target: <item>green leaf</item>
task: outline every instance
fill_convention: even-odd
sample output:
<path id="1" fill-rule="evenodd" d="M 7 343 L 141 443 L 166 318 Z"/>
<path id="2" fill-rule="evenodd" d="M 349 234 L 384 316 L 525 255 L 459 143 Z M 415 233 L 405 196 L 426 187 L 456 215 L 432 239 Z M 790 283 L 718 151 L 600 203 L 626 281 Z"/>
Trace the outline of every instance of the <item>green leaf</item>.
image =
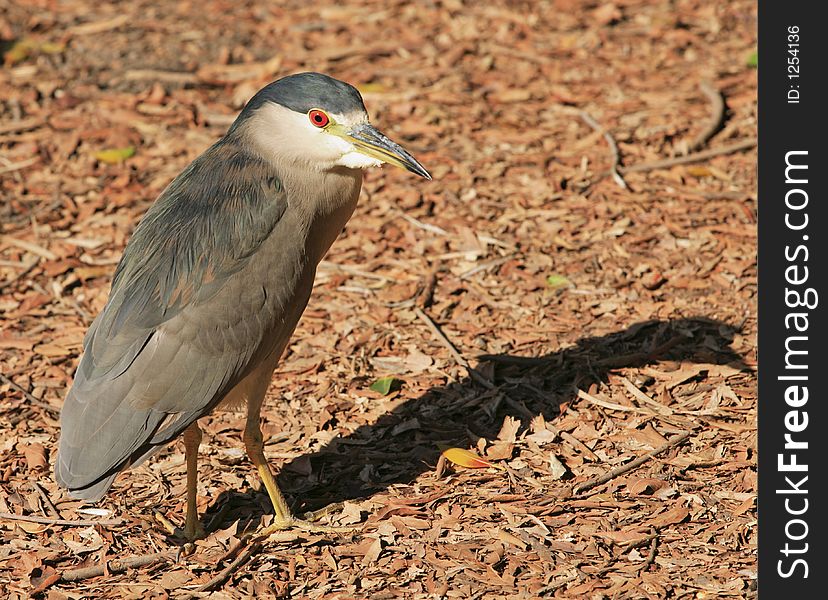
<path id="1" fill-rule="evenodd" d="M 94 156 L 97 160 L 109 164 L 119 164 L 135 154 L 135 149 L 132 145 L 128 147 L 102 150 L 95 153 Z"/>
<path id="2" fill-rule="evenodd" d="M 370 389 L 383 395 L 387 395 L 401 388 L 402 380 L 390 376 L 378 379 L 372 384 L 370 385 Z"/>
<path id="3" fill-rule="evenodd" d="M 754 51 L 748 57 L 746 63 L 747 66 L 753 68 L 758 68 L 758 52 Z"/>
<path id="4" fill-rule="evenodd" d="M 554 289 L 573 286 L 572 282 L 563 275 L 553 274 L 546 277 L 546 281 L 547 285 Z"/>

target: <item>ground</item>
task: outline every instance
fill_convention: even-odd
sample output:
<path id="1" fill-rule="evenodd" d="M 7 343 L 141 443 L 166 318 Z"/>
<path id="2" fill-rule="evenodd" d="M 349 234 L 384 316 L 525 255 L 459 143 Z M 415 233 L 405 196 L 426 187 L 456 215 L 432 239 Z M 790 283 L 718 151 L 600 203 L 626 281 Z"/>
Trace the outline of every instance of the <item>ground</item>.
<path id="1" fill-rule="evenodd" d="M 0 0 L 0 391 L 0 582 L 11 597 L 89 597 L 496 598 L 752 598 L 756 582 L 756 3 L 622 0 L 362 2 L 121 2 Z M 185 471 L 180 440 L 140 468 L 119 476 L 107 497 L 93 507 L 67 497 L 51 480 L 62 401 L 78 361 L 84 331 L 105 302 L 115 265 L 138 219 L 174 176 L 223 133 L 246 100 L 266 82 L 299 70 L 323 71 L 359 86 L 374 123 L 408 147 L 435 176 L 431 183 L 390 167 L 368 173 L 357 212 L 319 270 L 315 292 L 268 393 L 263 416 L 267 454 L 296 513 L 334 506 L 322 523 L 357 526 L 352 534 L 289 534 L 258 542 L 243 535 L 272 520 L 272 510 L 240 441 L 243 414 L 228 411 L 204 419 L 198 504 L 211 534 L 188 549 L 154 515 L 183 524 Z M 497 466 L 472 469 L 439 458 L 445 448 L 469 449 Z"/>

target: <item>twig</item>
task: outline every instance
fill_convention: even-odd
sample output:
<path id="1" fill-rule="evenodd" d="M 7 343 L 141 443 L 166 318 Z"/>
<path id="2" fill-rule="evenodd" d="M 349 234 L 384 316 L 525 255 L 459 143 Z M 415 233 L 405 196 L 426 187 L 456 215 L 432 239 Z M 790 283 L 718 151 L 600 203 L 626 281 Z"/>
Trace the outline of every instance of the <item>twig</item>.
<path id="1" fill-rule="evenodd" d="M 396 282 L 397 279 L 360 269 L 349 265 L 341 264 L 323 260 L 319 264 L 319 269 L 340 272 L 385 282 Z"/>
<path id="2" fill-rule="evenodd" d="M 36 164 L 40 161 L 40 157 L 34 157 L 15 163 L 11 163 L 6 166 L 0 168 L 0 175 L 20 170 Z"/>
<path id="3" fill-rule="evenodd" d="M 59 519 L 64 519 L 60 512 L 52 501 L 49 497 L 45 490 L 39 483 L 35 481 L 33 485 L 37 491 L 52 517 Z"/>
<path id="4" fill-rule="evenodd" d="M 69 520 L 57 518 L 44 517 L 40 517 L 32 515 L 16 515 L 12 513 L 0 512 L 0 519 L 12 521 L 21 521 L 42 524 L 48 524 L 66 526 L 87 526 L 104 525 L 109 526 L 121 524 L 122 519 L 100 520 Z"/>
<path id="5" fill-rule="evenodd" d="M 152 565 L 162 562 L 170 562 L 174 560 L 177 550 L 168 550 L 161 552 L 137 556 L 119 560 L 107 561 L 103 564 L 87 567 L 65 571 L 61 573 L 60 581 L 76 581 L 101 576 L 107 573 L 121 573 L 133 568 Z"/>
<path id="6" fill-rule="evenodd" d="M 145 80 L 186 85 L 199 83 L 199 79 L 197 75 L 193 73 L 187 72 L 167 71 L 151 69 L 132 69 L 125 72 L 123 76 L 123 81 L 143 81 Z"/>
<path id="7" fill-rule="evenodd" d="M 699 86 L 701 90 L 711 102 L 711 115 L 705 128 L 689 145 L 689 152 L 694 152 L 704 147 L 713 136 L 722 126 L 724 122 L 725 112 L 725 103 L 721 92 L 717 89 L 709 82 L 703 81 Z"/>
<path id="8" fill-rule="evenodd" d="M 617 144 L 611 134 L 606 130 L 590 115 L 585 111 L 580 112 L 580 118 L 596 131 L 602 133 L 605 140 L 609 146 L 612 154 L 612 163 L 610 169 L 610 173 L 617 184 L 624 190 L 628 190 L 629 188 L 619 171 L 620 157 L 620 153 Z"/>
<path id="9" fill-rule="evenodd" d="M 644 414 L 653 414 L 653 411 L 646 410 L 633 406 L 626 406 L 602 400 L 590 394 L 583 390 L 578 389 L 578 397 L 591 403 L 608 409 L 626 412 L 632 412 Z"/>
<path id="10" fill-rule="evenodd" d="M 692 431 L 687 431 L 674 437 L 661 446 L 646 454 L 623 465 L 615 468 L 600 476 L 587 481 L 577 486 L 573 490 L 573 495 L 579 495 L 595 487 L 611 480 L 640 466 L 649 460 L 665 451 L 682 443 L 688 439 L 693 433 Z"/>
<path id="11" fill-rule="evenodd" d="M 59 415 L 60 410 L 41 400 L 19 385 L 2 373 L 0 373 L 0 379 L 14 389 L 23 394 L 26 399 L 31 403 L 48 411 L 55 416 Z"/>
<path id="12" fill-rule="evenodd" d="M 483 262 L 468 270 L 460 274 L 460 280 L 468 279 L 468 278 L 478 273 L 500 265 L 515 257 L 518 253 L 511 253 L 505 256 Z"/>
<path id="13" fill-rule="evenodd" d="M 700 162 L 710 158 L 753 148 L 757 143 L 757 138 L 748 138 L 732 144 L 700 152 L 649 163 L 645 163 L 621 168 L 620 172 L 626 174 L 638 172 L 643 172 L 696 162 Z"/>
<path id="14" fill-rule="evenodd" d="M 17 281 L 21 279 L 30 273 L 40 261 L 40 257 L 35 257 L 32 261 L 25 266 L 24 270 L 20 271 L 12 278 L 0 283 L 0 291 L 10 286 Z"/>
<path id="15" fill-rule="evenodd" d="M 262 547 L 262 541 L 255 541 L 246 548 L 226 567 L 210 580 L 195 590 L 198 592 L 210 591 L 221 585 L 241 566 L 245 563 Z"/>
<path id="16" fill-rule="evenodd" d="M 58 258 L 56 254 L 44 247 L 29 241 L 16 238 L 9 236 L 0 236 L 0 242 L 5 242 L 31 253 L 42 257 L 48 260 L 55 260 Z"/>
<path id="17" fill-rule="evenodd" d="M 645 562 L 641 567 L 640 571 L 646 571 L 654 562 L 656 557 L 656 553 L 658 538 L 658 534 L 654 527 L 651 532 L 652 539 L 651 540 L 650 550 L 647 558 Z"/>
<path id="18" fill-rule="evenodd" d="M 439 235 L 446 236 L 450 235 L 447 231 L 437 226 L 422 222 L 404 213 L 400 212 L 400 216 L 405 220 L 416 227 L 425 231 Z"/>
<path id="19" fill-rule="evenodd" d="M 89 22 L 74 26 L 70 28 L 67 33 L 72 36 L 77 36 L 98 34 L 118 28 L 128 23 L 131 18 L 129 15 L 122 14 L 110 19 Z"/>
<path id="20" fill-rule="evenodd" d="M 419 295 L 415 297 L 415 301 L 420 308 L 424 309 L 429 307 L 433 303 L 433 299 L 437 283 L 437 278 L 438 270 L 434 268 L 428 275 L 423 288 Z"/>
<path id="21" fill-rule="evenodd" d="M 0 135 L 4 134 L 21 132 L 37 128 L 46 123 L 45 118 L 39 117 L 29 117 L 31 118 L 21 119 L 10 123 L 0 124 Z"/>
<path id="22" fill-rule="evenodd" d="M 419 307 L 415 307 L 414 311 L 418 318 L 426 324 L 432 332 L 443 344 L 447 348 L 457 364 L 465 368 L 473 380 L 482 385 L 488 389 L 495 389 L 494 384 L 472 367 L 431 318 Z"/>

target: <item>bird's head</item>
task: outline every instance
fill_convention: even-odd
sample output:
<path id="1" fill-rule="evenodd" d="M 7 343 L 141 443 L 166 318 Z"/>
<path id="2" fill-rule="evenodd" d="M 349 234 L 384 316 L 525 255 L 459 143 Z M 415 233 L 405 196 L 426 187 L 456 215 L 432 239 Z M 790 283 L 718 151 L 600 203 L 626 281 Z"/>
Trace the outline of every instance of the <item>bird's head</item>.
<path id="1" fill-rule="evenodd" d="M 338 167 L 361 169 L 389 163 L 431 180 L 430 175 L 422 165 L 402 147 L 384 135 L 371 124 L 359 91 L 351 85 L 320 73 L 301 73 L 279 79 L 260 90 L 248 103 L 229 132 L 246 136 L 255 144 L 261 153 L 278 164 L 294 163 L 314 170 L 327 170 Z"/>

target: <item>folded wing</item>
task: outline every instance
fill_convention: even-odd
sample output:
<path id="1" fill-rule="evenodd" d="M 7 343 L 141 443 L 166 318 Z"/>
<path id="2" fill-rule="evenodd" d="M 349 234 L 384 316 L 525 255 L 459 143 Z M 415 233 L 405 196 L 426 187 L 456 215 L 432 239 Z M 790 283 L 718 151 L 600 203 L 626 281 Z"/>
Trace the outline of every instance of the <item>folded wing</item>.
<path id="1" fill-rule="evenodd" d="M 61 435 L 55 474 L 57 482 L 77 497 L 91 499 L 102 497 L 119 471 L 146 458 L 210 409 L 249 371 L 276 316 L 263 309 L 266 298 L 265 288 L 245 279 L 245 268 L 279 222 L 288 203 L 280 181 L 266 164 L 229 142 L 220 141 L 192 163 L 162 194 L 136 229 L 116 270 L 108 303 L 92 325 L 84 340 L 84 353 L 61 413 Z"/>

